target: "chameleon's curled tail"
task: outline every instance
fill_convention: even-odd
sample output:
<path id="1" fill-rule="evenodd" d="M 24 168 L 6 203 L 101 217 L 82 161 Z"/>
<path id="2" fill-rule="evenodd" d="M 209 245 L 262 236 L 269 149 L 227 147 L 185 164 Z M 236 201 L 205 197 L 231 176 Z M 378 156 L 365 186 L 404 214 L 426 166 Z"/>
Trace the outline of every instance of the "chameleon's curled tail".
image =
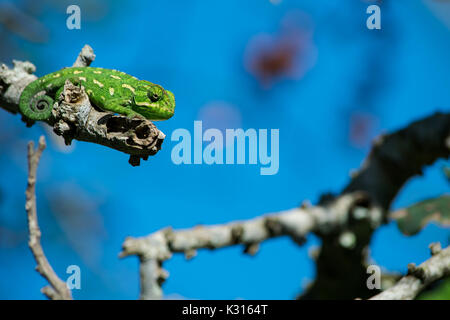
<path id="1" fill-rule="evenodd" d="M 51 115 L 54 103 L 53 98 L 41 92 L 36 92 L 34 83 L 32 83 L 25 88 L 21 95 L 19 103 L 19 108 L 21 113 L 27 118 L 31 120 L 47 120 Z"/>

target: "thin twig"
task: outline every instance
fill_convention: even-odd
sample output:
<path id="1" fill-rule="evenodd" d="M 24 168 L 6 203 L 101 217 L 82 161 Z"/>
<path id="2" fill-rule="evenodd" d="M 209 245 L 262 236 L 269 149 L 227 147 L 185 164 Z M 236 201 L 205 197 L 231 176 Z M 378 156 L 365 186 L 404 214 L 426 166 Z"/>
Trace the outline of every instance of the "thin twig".
<path id="1" fill-rule="evenodd" d="M 42 293 L 46 295 L 48 298 L 56 300 L 72 300 L 72 295 L 65 282 L 60 279 L 54 271 L 46 257 L 40 242 L 41 236 L 41 232 L 38 224 L 35 187 L 36 181 L 36 174 L 38 166 L 42 153 L 46 146 L 44 137 L 41 136 L 36 150 L 34 150 L 34 143 L 29 141 L 28 148 L 28 183 L 26 191 L 26 203 L 25 208 L 27 213 L 29 232 L 29 246 L 37 263 L 36 270 L 49 282 L 50 286 L 42 289 Z"/>
<path id="2" fill-rule="evenodd" d="M 445 277 L 450 276 L 450 246 L 445 249 L 441 250 L 439 245 L 433 243 L 430 247 L 432 255 L 433 256 L 418 266 L 411 264 L 408 265 L 408 275 L 404 277 L 392 287 L 373 297 L 369 300 L 412 300 L 429 285 Z"/>

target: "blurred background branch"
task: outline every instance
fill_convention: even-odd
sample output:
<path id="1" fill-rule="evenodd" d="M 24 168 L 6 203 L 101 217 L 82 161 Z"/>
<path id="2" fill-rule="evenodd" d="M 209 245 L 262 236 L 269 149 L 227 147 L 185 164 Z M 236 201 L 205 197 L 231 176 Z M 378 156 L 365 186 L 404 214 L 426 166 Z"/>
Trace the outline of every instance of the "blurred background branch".
<path id="1" fill-rule="evenodd" d="M 418 121 L 414 122 L 403 129 L 393 133 L 379 137 L 375 142 L 371 151 L 358 172 L 354 174 L 348 186 L 343 190 L 343 194 L 356 191 L 367 192 L 369 201 L 367 205 L 378 207 L 383 213 L 383 220 L 387 221 L 389 209 L 392 201 L 406 181 L 416 175 L 421 173 L 424 166 L 432 164 L 440 158 L 448 158 L 450 153 L 450 113 L 437 113 Z M 367 277 L 366 267 L 367 263 L 368 248 L 375 228 L 365 219 L 354 219 L 344 231 L 351 233 L 354 240 L 351 246 L 342 246 L 340 241 L 341 233 L 327 234 L 319 234 L 322 240 L 322 245 L 316 261 L 316 277 L 313 283 L 299 298 L 308 299 L 324 299 L 331 298 L 352 299 L 358 297 L 367 298 L 373 295 L 372 291 L 367 288 L 364 281 Z"/>
<path id="2" fill-rule="evenodd" d="M 162 299 L 162 292 L 159 287 L 167 277 L 167 272 L 162 269 L 162 262 L 171 258 L 172 253 L 184 253 L 187 259 L 194 258 L 197 249 L 207 248 L 211 250 L 236 245 L 243 245 L 245 253 L 252 255 L 256 254 L 260 243 L 271 238 L 282 236 L 289 236 L 296 243 L 300 245 L 304 243 L 307 235 L 311 232 L 325 234 L 341 228 L 348 223 L 348 213 L 364 199 L 366 195 L 359 193 L 345 195 L 326 205 L 313 207 L 305 206 L 244 221 L 232 222 L 224 225 L 208 226 L 197 226 L 192 229 L 174 231 L 170 228 L 161 230 L 142 238 L 126 238 L 120 257 L 135 255 L 139 257 L 141 264 L 141 299 Z M 367 216 L 375 226 L 381 223 L 381 213 L 375 208 L 367 211 Z"/>
<path id="3" fill-rule="evenodd" d="M 391 202 L 407 179 L 421 172 L 423 166 L 431 164 L 439 158 L 447 158 L 450 153 L 450 114 L 439 113 L 413 123 L 401 130 L 378 138 L 359 172 L 354 175 L 351 181 L 339 197 L 329 196 L 323 197 L 318 206 L 298 208 L 272 215 L 268 215 L 243 222 L 233 222 L 223 225 L 205 227 L 199 226 L 192 229 L 176 231 L 164 229 L 142 238 L 126 238 L 120 256 L 138 255 L 141 263 L 141 299 L 162 299 L 162 291 L 159 287 L 167 277 L 167 273 L 162 268 L 162 262 L 170 258 L 174 252 L 183 252 L 187 258 L 194 257 L 198 248 L 216 249 L 231 245 L 244 244 L 246 253 L 256 254 L 260 242 L 277 236 L 288 235 L 297 243 L 302 244 L 307 234 L 313 232 L 323 239 L 322 245 L 316 261 L 316 279 L 299 299 L 351 299 L 359 297 L 368 298 L 374 294 L 366 285 L 367 271 L 368 245 L 375 229 L 388 220 L 388 212 Z M 440 220 L 443 224 L 449 221 Z"/>
<path id="4" fill-rule="evenodd" d="M 35 151 L 33 142 L 30 142 L 28 146 L 28 165 L 29 169 L 28 184 L 26 191 L 26 201 L 25 208 L 27 212 L 29 232 L 29 246 L 37 263 L 36 270 L 47 280 L 50 285 L 45 287 L 41 290 L 49 299 L 56 300 L 72 300 L 72 295 L 65 282 L 60 279 L 54 271 L 47 259 L 41 245 L 41 232 L 38 223 L 35 186 L 36 184 L 36 177 L 39 161 L 46 146 L 45 139 L 42 135 Z"/>

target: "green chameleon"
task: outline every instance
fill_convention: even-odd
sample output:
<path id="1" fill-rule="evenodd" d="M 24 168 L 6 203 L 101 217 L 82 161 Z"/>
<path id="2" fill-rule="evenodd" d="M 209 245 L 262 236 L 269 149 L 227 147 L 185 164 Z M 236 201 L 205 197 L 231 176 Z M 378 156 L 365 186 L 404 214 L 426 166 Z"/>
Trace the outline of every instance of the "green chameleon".
<path id="1" fill-rule="evenodd" d="M 75 85 L 82 85 L 92 103 L 103 110 L 125 115 L 130 118 L 141 116 L 150 120 L 166 120 L 174 115 L 175 99 L 173 93 L 164 89 L 159 85 L 143 80 L 138 79 L 125 73 L 116 70 L 87 67 L 75 67 L 73 68 L 66 68 L 56 72 L 48 74 L 30 83 L 21 94 L 19 105 L 21 113 L 27 118 L 34 120 L 46 120 L 51 117 L 54 101 L 58 99 L 64 88 L 65 81 L 69 80 Z"/>

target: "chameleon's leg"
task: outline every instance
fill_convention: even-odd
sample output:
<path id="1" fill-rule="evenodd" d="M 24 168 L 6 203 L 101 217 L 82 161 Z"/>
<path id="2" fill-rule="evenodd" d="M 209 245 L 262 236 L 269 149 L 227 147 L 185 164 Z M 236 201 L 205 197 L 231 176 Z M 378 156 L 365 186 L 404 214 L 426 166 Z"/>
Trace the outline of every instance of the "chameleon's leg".
<path id="1" fill-rule="evenodd" d="M 128 112 L 127 117 L 127 118 L 131 120 L 132 119 L 136 117 L 141 118 L 143 117 L 138 113 L 135 112 L 131 110 L 131 111 Z"/>
<path id="2" fill-rule="evenodd" d="M 106 103 L 103 108 L 104 109 L 108 111 L 109 111 L 124 115 L 131 119 L 137 116 L 139 116 L 140 115 L 133 110 L 129 107 L 123 105 L 128 102 L 128 98 L 127 100 L 119 99 L 113 99 L 106 102 Z"/>
<path id="3" fill-rule="evenodd" d="M 64 90 L 64 86 L 62 86 L 62 87 L 58 89 L 55 95 L 55 100 L 59 100 L 59 99 L 61 95 Z"/>

